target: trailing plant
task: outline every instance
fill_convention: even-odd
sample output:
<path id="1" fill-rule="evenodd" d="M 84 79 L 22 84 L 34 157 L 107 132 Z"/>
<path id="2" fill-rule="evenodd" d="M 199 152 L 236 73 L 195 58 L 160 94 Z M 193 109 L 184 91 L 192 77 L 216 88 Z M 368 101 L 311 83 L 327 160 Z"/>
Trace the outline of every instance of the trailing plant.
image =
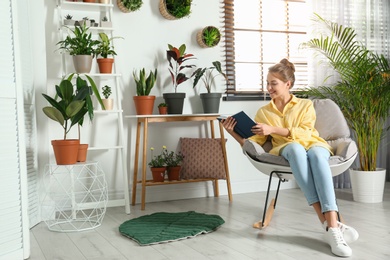
<path id="1" fill-rule="evenodd" d="M 143 1 L 141 0 L 120 0 L 124 6 L 125 7 L 131 11 L 135 11 L 140 9 L 143 3 Z"/>
<path id="2" fill-rule="evenodd" d="M 106 100 L 107 99 L 108 99 L 112 93 L 111 91 L 111 87 L 110 87 L 107 85 L 106 85 L 101 89 L 103 90 L 102 93 Z"/>
<path id="3" fill-rule="evenodd" d="M 154 74 L 152 70 L 147 77 L 146 73 L 144 68 L 139 71 L 139 78 L 134 70 L 133 75 L 136 84 L 137 96 L 147 96 L 151 93 L 150 92 L 154 86 L 157 78 L 157 69 L 155 69 Z"/>
<path id="4" fill-rule="evenodd" d="M 202 32 L 202 37 L 205 44 L 206 45 L 210 47 L 216 46 L 219 42 L 220 40 L 221 34 L 218 28 L 211 26 L 207 26 Z"/>
<path id="5" fill-rule="evenodd" d="M 213 66 L 212 67 L 198 68 L 195 71 L 192 76 L 196 76 L 194 77 L 193 86 L 194 89 L 197 84 L 201 78 L 203 82 L 206 89 L 208 93 L 211 93 L 211 89 L 213 84 L 214 84 L 214 78 L 218 76 L 218 75 L 222 75 L 226 80 L 228 83 L 228 79 L 225 73 L 223 73 L 222 69 L 221 64 L 219 61 L 216 61 L 212 62 Z M 214 75 L 213 74 L 214 69 L 215 70 L 219 73 Z"/>
<path id="6" fill-rule="evenodd" d="M 169 65 L 169 71 L 171 75 L 171 78 L 175 92 L 176 94 L 178 85 L 186 81 L 193 76 L 187 77 L 183 70 L 195 67 L 195 65 L 184 65 L 184 61 L 185 62 L 191 59 L 195 59 L 194 55 L 192 54 L 187 54 L 185 53 L 186 49 L 186 45 L 182 44 L 179 48 L 174 47 L 168 43 L 167 58 Z"/>
<path id="7" fill-rule="evenodd" d="M 89 27 L 86 27 L 86 25 L 84 22 L 82 26 L 77 26 L 73 29 L 69 28 L 70 27 L 65 26 L 71 31 L 72 35 L 68 35 L 64 40 L 58 42 L 57 45 L 60 45 L 59 49 L 63 50 L 73 56 L 76 55 L 95 55 L 95 49 L 99 42 L 98 40 L 92 40 L 92 34 L 88 32 Z"/>
<path id="8" fill-rule="evenodd" d="M 192 0 L 165 0 L 167 11 L 168 9 L 169 14 L 179 19 L 189 15 L 191 12 L 191 6 Z"/>
<path id="9" fill-rule="evenodd" d="M 382 55 L 372 51 L 356 39 L 356 33 L 353 28 L 344 26 L 324 19 L 317 15 L 315 20 L 320 25 L 324 26 L 328 33 L 321 34 L 318 38 L 314 38 L 303 44 L 303 47 L 313 50 L 323 55 L 331 68 L 337 72 L 340 78 L 338 82 L 330 86 L 321 86 L 317 88 L 309 88 L 303 93 L 313 97 L 324 98 L 330 98 L 339 106 L 352 130 L 358 146 L 359 156 L 360 170 L 365 171 L 376 171 L 377 154 L 378 150 L 390 109 L 390 67 L 386 58 Z"/>

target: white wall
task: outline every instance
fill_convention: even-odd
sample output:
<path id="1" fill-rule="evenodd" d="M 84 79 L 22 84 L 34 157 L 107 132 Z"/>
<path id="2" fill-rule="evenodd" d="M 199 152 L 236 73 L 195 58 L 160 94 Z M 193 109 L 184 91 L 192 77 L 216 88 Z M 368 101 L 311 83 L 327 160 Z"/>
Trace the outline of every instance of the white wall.
<path id="1" fill-rule="evenodd" d="M 187 44 L 187 53 L 192 53 L 198 58 L 193 63 L 201 67 L 210 66 L 212 61 L 223 60 L 222 42 L 217 47 L 204 49 L 199 46 L 196 41 L 196 33 L 204 27 L 210 25 L 222 27 L 221 21 L 220 4 L 218 0 L 193 0 L 191 17 L 173 21 L 164 19 L 159 13 L 157 0 L 144 0 L 144 4 L 139 11 L 132 13 L 123 13 L 118 10 L 115 2 L 113 23 L 115 28 L 115 35 L 123 37 L 123 40 L 115 40 L 115 44 L 117 53 L 116 64 L 118 72 L 122 73 L 123 93 L 122 105 L 126 115 L 135 115 L 135 109 L 132 98 L 135 94 L 135 86 L 132 76 L 133 69 L 139 70 L 144 67 L 147 71 L 157 67 L 159 73 L 157 83 L 151 93 L 157 96 L 156 104 L 162 102 L 162 93 L 172 91 L 166 58 L 167 43 L 177 47 L 183 43 Z M 233 194 L 250 192 L 266 190 L 268 177 L 256 171 L 242 153 L 239 145 L 228 135 L 227 149 Z M 150 137 L 148 147 L 152 146 L 156 148 L 166 145 L 169 149 L 176 149 L 179 137 L 200 137 L 208 137 L 205 127 L 199 128 L 195 123 L 169 123 L 156 125 L 150 127 Z M 45 1 L 45 6 L 47 61 L 48 89 L 52 89 L 60 74 L 60 55 L 56 51 L 58 20 L 58 15 L 55 11 L 55 1 Z M 212 194 L 211 185 L 203 183 L 195 183 L 191 184 L 169 185 L 147 188 L 147 201 L 167 200 L 180 198 L 199 197 Z M 179 86 L 178 92 L 186 92 L 187 96 L 184 107 L 183 114 L 200 113 L 202 109 L 198 94 L 200 92 L 206 92 L 204 88 L 192 90 L 192 81 L 190 80 Z M 220 113 L 227 114 L 245 110 L 250 116 L 254 116 L 257 109 L 266 103 L 251 101 L 237 101 L 233 102 L 221 102 Z M 129 173 L 133 172 L 133 161 L 134 153 L 131 149 L 134 145 L 135 121 L 125 120 L 125 133 L 129 133 L 126 143 L 128 147 L 128 163 Z M 44 147 L 52 140 L 61 136 L 61 128 L 41 118 L 38 127 L 38 131 L 46 131 L 49 126 L 51 130 L 46 138 Z M 123 191 L 120 179 L 108 176 L 110 193 L 122 193 Z M 220 195 L 227 194 L 226 186 L 224 181 L 220 181 Z M 223 92 L 223 82 L 217 80 L 218 86 L 214 91 Z M 39 147 L 40 151 L 39 156 L 47 158 L 46 150 Z M 117 133 L 113 125 L 107 132 Z M 104 156 L 102 160 L 115 160 L 114 158 Z M 285 183 L 284 187 L 294 186 Z M 137 199 L 138 203 L 140 199 L 139 193 Z M 156 107 L 154 113 L 158 113 Z M 99 162 L 104 165 L 104 161 Z"/>

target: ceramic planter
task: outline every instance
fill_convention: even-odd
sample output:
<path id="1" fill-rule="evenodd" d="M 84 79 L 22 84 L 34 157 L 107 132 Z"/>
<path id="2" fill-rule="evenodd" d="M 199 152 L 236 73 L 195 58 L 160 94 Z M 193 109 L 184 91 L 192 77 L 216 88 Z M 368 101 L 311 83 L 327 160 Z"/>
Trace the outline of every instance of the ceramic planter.
<path id="1" fill-rule="evenodd" d="M 90 73 L 92 65 L 92 59 L 93 59 L 92 55 L 77 55 L 73 56 L 73 62 L 75 69 L 77 73 Z"/>
<path id="2" fill-rule="evenodd" d="M 352 189 L 353 197 L 354 201 L 366 203 L 378 203 L 383 201 L 384 185 L 385 187 L 386 170 L 378 168 L 377 171 L 361 171 L 350 169 L 350 173 Z"/>
<path id="3" fill-rule="evenodd" d="M 68 165 L 75 164 L 77 161 L 78 151 L 80 143 L 78 139 L 68 139 L 64 140 L 52 140 L 51 142 L 53 147 L 54 153 L 56 159 L 56 163 L 59 165 Z"/>
<path id="4" fill-rule="evenodd" d="M 158 107 L 159 111 L 160 116 L 161 115 L 168 114 L 168 107 L 166 106 L 164 107 Z"/>
<path id="5" fill-rule="evenodd" d="M 103 105 L 104 103 L 105 110 L 112 110 L 113 108 L 113 106 L 114 100 L 110 98 L 108 99 L 102 99 Z"/>
<path id="6" fill-rule="evenodd" d="M 221 100 L 222 93 L 201 93 L 200 96 L 200 100 L 201 98 L 204 113 L 219 113 L 220 100 Z"/>
<path id="7" fill-rule="evenodd" d="M 182 114 L 184 104 L 184 100 L 186 96 L 186 93 L 163 93 L 163 97 L 168 107 L 168 114 Z"/>
<path id="8" fill-rule="evenodd" d="M 155 96 L 134 96 L 133 98 L 136 110 L 136 114 L 139 115 L 148 115 L 153 114 L 153 109 L 155 100 Z"/>

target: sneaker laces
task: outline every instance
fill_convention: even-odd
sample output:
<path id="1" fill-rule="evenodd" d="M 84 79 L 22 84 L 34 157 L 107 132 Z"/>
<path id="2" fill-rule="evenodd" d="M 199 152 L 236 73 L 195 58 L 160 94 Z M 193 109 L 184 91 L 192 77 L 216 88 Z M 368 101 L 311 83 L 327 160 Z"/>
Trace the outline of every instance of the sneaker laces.
<path id="1" fill-rule="evenodd" d="M 346 242 L 345 241 L 340 228 L 332 228 L 332 235 L 337 245 L 342 244 L 346 246 L 347 246 Z"/>

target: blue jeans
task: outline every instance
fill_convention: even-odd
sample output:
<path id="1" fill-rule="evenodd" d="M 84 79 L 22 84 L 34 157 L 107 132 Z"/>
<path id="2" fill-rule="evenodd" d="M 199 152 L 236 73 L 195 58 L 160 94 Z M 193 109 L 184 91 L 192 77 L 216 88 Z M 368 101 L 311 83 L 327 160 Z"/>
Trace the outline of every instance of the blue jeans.
<path id="1" fill-rule="evenodd" d="M 328 161 L 330 154 L 328 150 L 319 146 L 315 146 L 306 151 L 304 147 L 297 143 L 291 143 L 282 149 L 281 154 L 289 163 L 296 181 L 303 192 L 310 206 L 311 205 L 320 201 L 322 212 L 334 211 L 338 211 L 334 189 L 332 176 Z"/>

